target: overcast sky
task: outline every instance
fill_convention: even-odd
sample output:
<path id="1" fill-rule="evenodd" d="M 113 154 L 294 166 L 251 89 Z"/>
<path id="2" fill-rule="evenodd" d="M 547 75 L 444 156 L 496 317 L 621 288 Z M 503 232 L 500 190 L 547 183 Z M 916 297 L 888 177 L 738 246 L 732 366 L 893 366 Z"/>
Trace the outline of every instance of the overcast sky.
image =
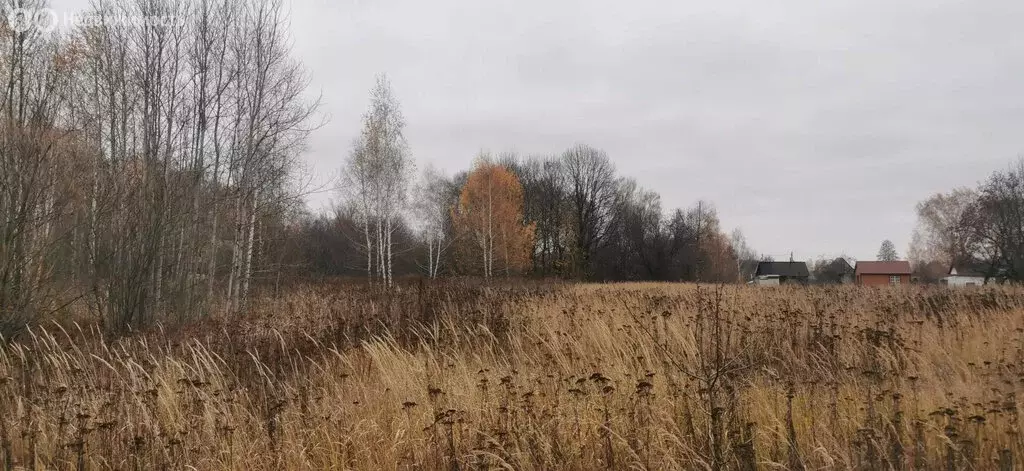
<path id="1" fill-rule="evenodd" d="M 933 193 L 976 183 L 1024 153 L 1024 2 L 1019 0 L 949 1 L 834 0 L 640 1 L 290 0 L 295 52 L 308 69 L 314 91 L 321 94 L 330 122 L 313 136 L 307 161 L 319 177 L 336 174 L 356 133 L 376 73 L 387 72 L 407 118 L 407 137 L 419 166 L 430 163 L 451 173 L 466 168 L 481 149 L 553 155 L 578 142 L 605 149 L 621 173 L 660 193 L 665 210 L 704 199 L 714 201 L 725 229 L 742 228 L 755 249 L 779 259 L 794 251 L 798 259 L 843 252 L 861 259 L 873 259 L 882 240 L 889 237 L 905 255 L 915 221 L 914 204 Z M 313 210 L 327 205 L 334 196 L 326 192 L 309 198 Z M 85 0 L 56 0 L 55 6 L 84 9 Z"/>

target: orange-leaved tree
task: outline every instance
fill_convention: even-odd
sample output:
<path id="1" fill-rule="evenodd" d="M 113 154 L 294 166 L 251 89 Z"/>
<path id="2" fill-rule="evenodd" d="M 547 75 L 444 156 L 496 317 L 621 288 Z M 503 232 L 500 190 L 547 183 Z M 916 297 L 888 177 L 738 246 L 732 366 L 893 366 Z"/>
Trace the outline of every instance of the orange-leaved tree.
<path id="1" fill-rule="evenodd" d="M 457 249 L 460 266 L 464 272 L 482 274 L 486 279 L 504 270 L 506 276 L 529 267 L 534 235 L 534 224 L 525 222 L 523 214 L 523 189 L 516 175 L 503 166 L 493 163 L 485 155 L 477 161 L 461 191 L 457 207 L 453 209 L 452 217 L 459 240 Z"/>

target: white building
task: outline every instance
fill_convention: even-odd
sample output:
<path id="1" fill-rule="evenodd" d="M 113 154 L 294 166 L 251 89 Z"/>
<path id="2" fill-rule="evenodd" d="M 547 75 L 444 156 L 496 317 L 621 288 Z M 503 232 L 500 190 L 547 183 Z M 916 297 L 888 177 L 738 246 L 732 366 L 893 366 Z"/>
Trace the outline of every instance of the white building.
<path id="1" fill-rule="evenodd" d="M 758 286 L 780 286 L 780 279 L 779 275 L 760 275 L 762 276 L 756 276 L 751 282 L 747 283 Z"/>
<path id="2" fill-rule="evenodd" d="M 984 274 L 979 271 L 962 268 L 959 271 L 955 266 L 949 270 L 948 276 L 941 279 L 939 283 L 953 287 L 958 287 L 981 286 L 986 284 L 986 278 Z M 993 280 L 989 279 L 988 284 L 993 283 Z"/>

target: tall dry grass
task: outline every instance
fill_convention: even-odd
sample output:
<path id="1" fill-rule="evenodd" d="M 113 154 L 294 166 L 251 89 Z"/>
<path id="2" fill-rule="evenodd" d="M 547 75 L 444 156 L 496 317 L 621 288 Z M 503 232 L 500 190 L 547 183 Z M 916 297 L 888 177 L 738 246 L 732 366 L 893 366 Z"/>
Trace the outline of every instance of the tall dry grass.
<path id="1" fill-rule="evenodd" d="M 112 340 L 87 327 L 38 327 L 0 349 L 0 465 L 11 468 L 146 469 L 706 469 L 1011 469 L 1024 457 L 1017 393 L 1024 385 L 1024 290 L 1016 288 L 958 291 L 918 289 L 696 287 L 691 285 L 639 284 L 634 285 L 406 286 L 393 296 L 370 292 L 356 285 L 297 287 L 279 299 L 262 298 L 245 318 L 214 320 Z"/>

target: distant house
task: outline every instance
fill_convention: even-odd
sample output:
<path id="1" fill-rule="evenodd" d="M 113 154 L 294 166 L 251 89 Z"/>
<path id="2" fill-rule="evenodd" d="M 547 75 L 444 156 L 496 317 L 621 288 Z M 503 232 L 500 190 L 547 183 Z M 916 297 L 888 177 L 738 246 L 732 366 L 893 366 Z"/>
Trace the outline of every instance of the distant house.
<path id="1" fill-rule="evenodd" d="M 809 279 L 809 272 L 805 262 L 760 262 L 757 267 L 754 280 L 754 284 L 806 284 Z"/>
<path id="2" fill-rule="evenodd" d="M 845 258 L 840 257 L 835 259 L 816 274 L 816 282 L 826 284 L 849 284 L 854 282 L 855 278 L 855 270 Z"/>
<path id="3" fill-rule="evenodd" d="M 910 263 L 907 261 L 870 261 L 866 262 L 857 262 L 855 270 L 855 278 L 857 284 L 869 286 L 902 285 L 910 284 L 911 280 L 912 270 Z"/>
<path id="4" fill-rule="evenodd" d="M 949 271 L 947 276 L 940 280 L 940 284 L 956 287 L 981 286 L 995 281 L 991 278 L 986 276 L 983 270 L 979 268 L 970 266 L 962 266 L 958 268 L 953 266 Z"/>

